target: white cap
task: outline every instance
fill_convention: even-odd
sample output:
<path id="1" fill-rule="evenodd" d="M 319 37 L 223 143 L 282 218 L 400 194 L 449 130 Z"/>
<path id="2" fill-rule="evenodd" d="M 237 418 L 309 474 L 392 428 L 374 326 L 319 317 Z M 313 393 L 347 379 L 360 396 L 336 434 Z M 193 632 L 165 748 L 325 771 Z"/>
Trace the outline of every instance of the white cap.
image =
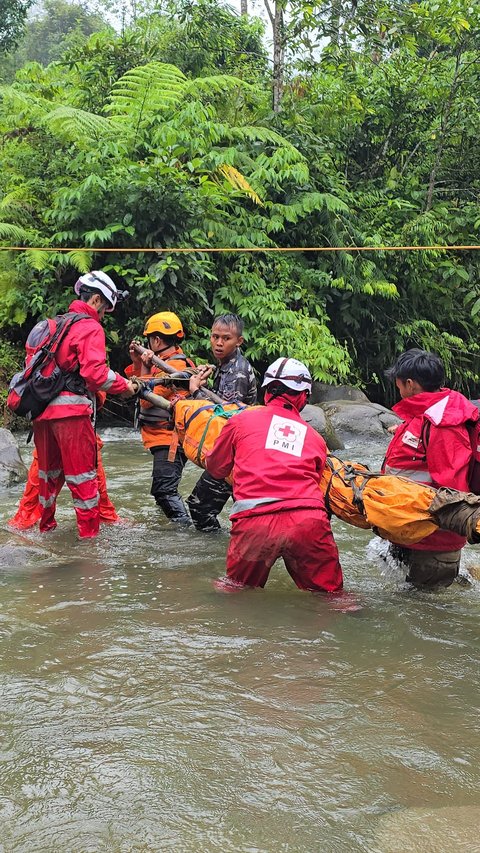
<path id="1" fill-rule="evenodd" d="M 112 279 L 104 272 L 95 270 L 81 276 L 77 281 L 74 288 L 76 295 L 80 294 L 82 287 L 86 287 L 94 289 L 101 292 L 111 307 L 105 309 L 108 312 L 113 312 L 117 303 L 118 295 L 118 291 L 116 286 Z"/>
<path id="2" fill-rule="evenodd" d="M 287 387 L 295 391 L 302 391 L 306 390 L 311 391 L 312 383 L 312 378 L 307 366 L 295 358 L 279 358 L 269 366 L 265 374 L 262 387 L 266 387 L 273 382 L 278 381 Z"/>

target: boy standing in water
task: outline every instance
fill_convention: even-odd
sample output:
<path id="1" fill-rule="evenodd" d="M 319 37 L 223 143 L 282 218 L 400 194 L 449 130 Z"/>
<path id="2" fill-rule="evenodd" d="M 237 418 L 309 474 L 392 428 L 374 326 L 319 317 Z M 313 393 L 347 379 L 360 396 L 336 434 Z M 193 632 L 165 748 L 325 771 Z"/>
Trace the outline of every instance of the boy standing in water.
<path id="1" fill-rule="evenodd" d="M 393 406 L 393 411 L 404 421 L 396 429 L 387 450 L 383 467 L 384 473 L 399 475 L 435 487 L 443 487 L 469 492 L 469 473 L 472 456 L 472 447 L 468 427 L 478 420 L 478 408 L 460 393 L 444 387 L 445 375 L 443 361 L 434 353 L 418 349 L 410 349 L 399 356 L 394 364 L 386 373 L 387 377 L 395 382 L 401 398 L 400 402 Z M 458 574 L 462 549 L 466 543 L 466 539 L 453 532 L 438 530 L 408 548 L 392 545 L 391 551 L 408 569 L 407 581 L 419 588 L 432 588 L 436 586 L 449 586 Z"/>
<path id="2" fill-rule="evenodd" d="M 243 322 L 236 314 L 226 314 L 216 317 L 212 326 L 210 341 L 212 352 L 218 364 L 213 379 L 213 389 L 224 401 L 254 405 L 257 400 L 257 388 L 253 369 L 247 359 L 242 355 L 240 348 L 243 343 Z M 206 471 L 201 476 L 187 502 L 193 523 L 197 529 L 206 532 L 219 530 L 221 526 L 217 517 L 232 494 L 231 486 L 223 480 L 218 480 Z"/>

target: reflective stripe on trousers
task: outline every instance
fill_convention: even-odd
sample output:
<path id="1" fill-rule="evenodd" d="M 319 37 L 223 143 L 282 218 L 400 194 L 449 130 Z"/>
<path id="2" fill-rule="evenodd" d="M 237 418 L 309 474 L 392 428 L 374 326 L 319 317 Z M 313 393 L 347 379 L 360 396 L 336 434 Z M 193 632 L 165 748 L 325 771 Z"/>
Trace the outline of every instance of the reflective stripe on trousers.
<path id="1" fill-rule="evenodd" d="M 91 537 L 97 535 L 99 528 L 99 496 L 96 472 L 96 439 L 89 415 L 75 417 L 54 419 L 34 422 L 34 437 L 38 455 L 39 469 L 39 498 L 42 509 L 40 528 L 42 532 L 56 528 L 55 513 L 57 496 L 65 481 L 70 489 L 75 510 L 78 530 L 81 537 Z"/>

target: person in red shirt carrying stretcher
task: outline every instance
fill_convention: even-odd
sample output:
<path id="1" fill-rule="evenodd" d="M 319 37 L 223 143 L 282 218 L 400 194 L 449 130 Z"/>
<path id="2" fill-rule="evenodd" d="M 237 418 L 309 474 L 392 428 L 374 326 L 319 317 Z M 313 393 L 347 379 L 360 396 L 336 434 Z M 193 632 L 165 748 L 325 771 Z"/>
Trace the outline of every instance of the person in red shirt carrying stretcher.
<path id="1" fill-rule="evenodd" d="M 393 411 L 404 421 L 396 429 L 387 450 L 382 471 L 388 474 L 399 475 L 436 488 L 443 487 L 469 493 L 472 489 L 469 479 L 474 452 L 471 431 L 479 419 L 478 408 L 460 393 L 444 387 L 445 373 L 443 361 L 434 353 L 414 348 L 401 354 L 393 366 L 386 371 L 386 376 L 395 382 L 401 398 L 400 402 L 393 406 Z M 391 546 L 390 553 L 407 568 L 406 580 L 417 588 L 432 588 L 450 585 L 458 574 L 462 549 L 466 543 L 465 537 L 445 530 L 438 530 L 410 547 Z"/>
<path id="2" fill-rule="evenodd" d="M 292 358 L 279 358 L 267 369 L 262 386 L 265 390 L 265 406 L 236 414 L 225 426 L 205 460 L 207 471 L 218 479 L 228 477 L 233 470 L 234 507 L 231 514 L 232 524 L 231 537 L 227 557 L 227 576 L 215 582 L 218 590 L 231 591 L 248 587 L 264 587 L 276 558 L 283 557 L 287 570 L 300 589 L 333 593 L 342 590 L 343 580 L 338 554 L 326 510 L 320 483 L 327 456 L 327 448 L 323 438 L 301 418 L 300 413 L 308 401 L 312 385 L 311 375 L 304 363 Z"/>

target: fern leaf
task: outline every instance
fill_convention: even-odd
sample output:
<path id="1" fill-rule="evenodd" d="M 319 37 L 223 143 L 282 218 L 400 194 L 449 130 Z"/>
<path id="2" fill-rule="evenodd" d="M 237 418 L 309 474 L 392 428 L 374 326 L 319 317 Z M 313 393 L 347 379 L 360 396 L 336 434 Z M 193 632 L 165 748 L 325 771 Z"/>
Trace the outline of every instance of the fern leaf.
<path id="1" fill-rule="evenodd" d="M 112 122 L 102 116 L 69 106 L 61 106 L 44 116 L 42 123 L 52 133 L 63 140 L 77 142 L 83 139 L 92 140 L 97 140 L 103 137 L 112 136 L 115 132 L 115 128 Z"/>
<path id="2" fill-rule="evenodd" d="M 280 134 L 278 132 L 262 126 L 245 125 L 234 127 L 229 129 L 229 134 L 232 139 L 245 140 L 256 142 L 271 143 L 276 146 L 280 146 L 284 148 L 288 148 L 300 161 L 305 159 L 301 152 Z"/>
<path id="3" fill-rule="evenodd" d="M 25 251 L 25 258 L 29 266 L 38 271 L 41 272 L 47 269 L 50 265 L 52 260 L 53 252 L 35 249 Z"/>
<path id="4" fill-rule="evenodd" d="M 117 121 L 126 122 L 134 128 L 147 116 L 164 112 L 174 107 L 180 102 L 184 94 L 186 77 L 176 66 L 154 61 L 145 65 L 131 69 L 115 83 L 106 109 Z"/>
<path id="5" fill-rule="evenodd" d="M 87 245 L 92 246 L 97 242 L 102 244 L 108 241 L 112 236 L 112 232 L 108 227 L 103 229 L 96 229 L 86 232 L 84 232 L 83 237 L 84 240 Z"/>
<path id="6" fill-rule="evenodd" d="M 0 240 L 5 240 L 12 241 L 18 244 L 29 242 L 33 236 L 32 232 L 18 225 L 12 224 L 13 223 L 0 222 Z"/>
<path id="7" fill-rule="evenodd" d="M 19 121 L 21 122 L 28 118 L 29 122 L 34 124 L 43 118 L 46 113 L 52 109 L 52 102 L 38 96 L 31 94 L 31 92 L 20 89 L 13 86 L 0 86 L 0 96 L 4 102 L 4 106 L 9 106 L 13 109 L 15 116 L 15 126 L 18 126 Z"/>
<path id="8" fill-rule="evenodd" d="M 227 181 L 231 187 L 244 193 L 258 205 L 263 206 L 262 201 L 259 196 L 251 186 L 244 176 L 234 167 L 230 165 L 224 164 L 219 167 L 218 171 Z"/>
<path id="9" fill-rule="evenodd" d="M 73 250 L 65 255 L 65 260 L 75 269 L 82 273 L 86 273 L 91 269 L 92 257 L 92 253 L 90 252 Z"/>
<path id="10" fill-rule="evenodd" d="M 240 90 L 252 95 L 256 95 L 258 91 L 256 87 L 239 78 L 233 76 L 220 74 L 197 78 L 188 81 L 185 86 L 185 93 L 195 98 L 205 95 L 209 97 L 213 95 L 224 95 Z"/>

